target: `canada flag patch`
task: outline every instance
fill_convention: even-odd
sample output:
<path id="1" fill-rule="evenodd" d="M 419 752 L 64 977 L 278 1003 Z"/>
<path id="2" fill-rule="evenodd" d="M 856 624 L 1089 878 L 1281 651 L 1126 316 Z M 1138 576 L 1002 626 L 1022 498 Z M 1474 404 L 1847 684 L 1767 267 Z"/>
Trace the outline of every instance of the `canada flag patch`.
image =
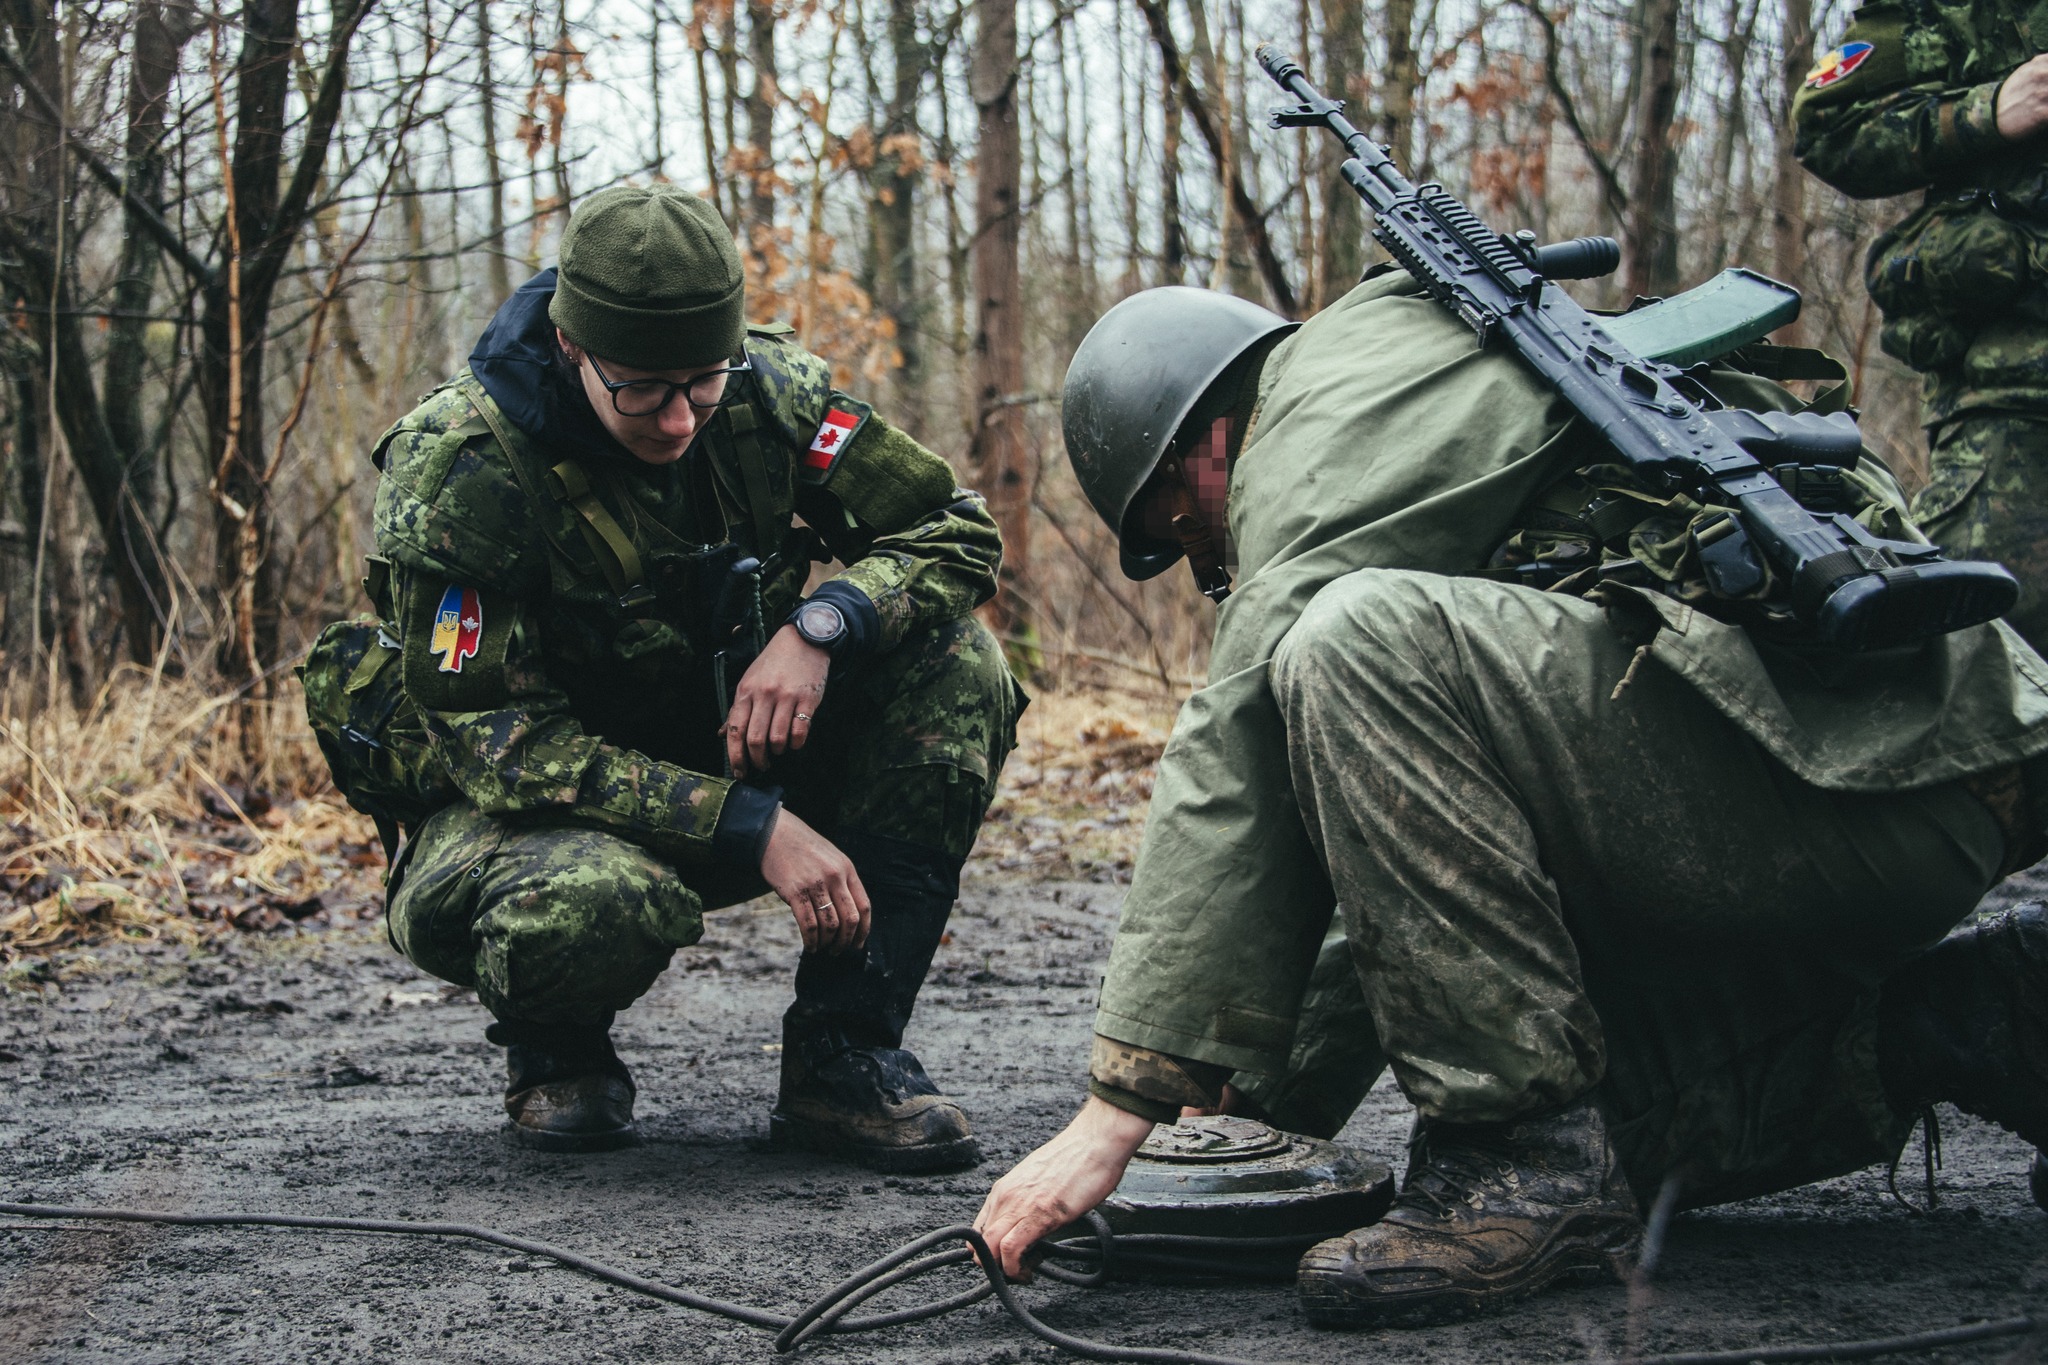
<path id="1" fill-rule="evenodd" d="M 460 674 L 464 660 L 476 656 L 481 640 L 483 624 L 480 599 L 476 589 L 451 584 L 444 593 L 436 612 L 429 652 L 441 656 L 440 672 Z"/>
<path id="2" fill-rule="evenodd" d="M 1803 82 L 1807 88 L 1817 90 L 1824 89 L 1844 79 L 1864 64 L 1875 50 L 1875 45 L 1867 41 L 1855 41 L 1843 45 L 1824 54 Z"/>
<path id="3" fill-rule="evenodd" d="M 860 424 L 861 417 L 833 407 L 827 411 L 804 456 L 804 464 L 808 469 L 822 471 L 830 469 Z"/>

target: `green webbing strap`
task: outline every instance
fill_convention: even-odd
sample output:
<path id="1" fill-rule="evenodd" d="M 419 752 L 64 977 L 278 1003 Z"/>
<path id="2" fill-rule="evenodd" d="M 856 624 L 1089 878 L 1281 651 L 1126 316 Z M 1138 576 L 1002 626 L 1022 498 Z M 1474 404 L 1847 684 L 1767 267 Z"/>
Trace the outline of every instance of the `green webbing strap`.
<path id="1" fill-rule="evenodd" d="M 773 555 L 781 546 L 789 525 L 789 511 L 778 512 L 770 489 L 765 458 L 761 446 L 758 415 L 750 403 L 741 402 L 726 409 L 753 531 L 756 552 L 763 556 Z"/>
<path id="2" fill-rule="evenodd" d="M 1730 367 L 1781 383 L 1796 380 L 1831 382 L 1831 386 L 1818 392 L 1803 410 L 1825 414 L 1846 410 L 1853 395 L 1851 376 L 1843 362 L 1819 349 L 1757 342 L 1733 351 L 1725 360 Z"/>
<path id="3" fill-rule="evenodd" d="M 642 584 L 642 564 L 636 547 L 595 493 L 585 470 L 575 461 L 564 461 L 550 469 L 550 483 L 556 497 L 567 504 L 578 514 L 580 527 L 612 590 L 623 600 Z"/>

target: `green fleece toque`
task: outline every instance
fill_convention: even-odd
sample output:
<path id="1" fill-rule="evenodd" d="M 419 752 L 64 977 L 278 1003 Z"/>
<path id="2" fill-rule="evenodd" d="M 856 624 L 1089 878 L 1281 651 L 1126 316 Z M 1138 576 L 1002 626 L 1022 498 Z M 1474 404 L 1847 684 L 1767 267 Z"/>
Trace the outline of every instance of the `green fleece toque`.
<path id="1" fill-rule="evenodd" d="M 743 269 L 731 234 L 715 208 L 694 194 L 669 186 L 613 188 L 594 195 L 573 212 L 561 239 L 558 279 L 548 316 L 571 340 L 600 358 L 651 372 L 713 365 L 739 355 L 745 334 Z"/>

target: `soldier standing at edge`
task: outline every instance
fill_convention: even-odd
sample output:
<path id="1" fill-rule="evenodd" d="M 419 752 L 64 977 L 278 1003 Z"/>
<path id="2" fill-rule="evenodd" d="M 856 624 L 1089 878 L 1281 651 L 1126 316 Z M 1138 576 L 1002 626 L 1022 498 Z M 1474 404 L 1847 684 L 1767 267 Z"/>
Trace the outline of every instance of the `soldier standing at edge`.
<path id="1" fill-rule="evenodd" d="M 746 326 L 741 261 L 717 211 L 693 195 L 663 187 L 604 191 L 577 207 L 562 236 L 560 264 L 519 288 L 486 329 L 466 367 L 381 438 L 371 591 L 383 633 L 344 674 L 316 647 L 306 678 L 317 730 L 328 699 L 377 695 L 377 671 L 401 659 L 403 692 L 431 742 L 411 783 L 440 807 L 413 825 L 388 880 L 388 932 L 395 947 L 428 973 L 476 989 L 508 1058 L 506 1105 L 516 1139 L 547 1150 L 593 1150 L 633 1141 L 634 1084 L 609 1039 L 610 1024 L 702 930 L 703 911 L 774 890 L 791 908 L 805 946 L 785 1024 L 772 1138 L 895 1171 L 958 1167 L 979 1159 L 966 1119 L 901 1042 L 1024 701 L 991 635 L 968 613 L 994 591 L 999 535 L 979 496 L 956 487 L 948 464 L 832 386 L 829 367 L 775 329 Z M 354 722 L 326 729 L 379 755 L 401 750 Z M 814 558 L 847 566 L 802 600 Z"/>
<path id="2" fill-rule="evenodd" d="M 2048 648 L 2048 132 L 2048 4 L 2040 0 L 1972 0 L 1953 6 L 1926 0 L 1873 0 L 1860 8 L 1842 44 L 1822 56 L 1795 99 L 1796 156 L 1809 171 L 1848 195 L 1870 198 L 1927 190 L 1922 207 L 1876 239 L 1865 267 L 1870 291 L 1883 312 L 1882 349 L 1924 375 L 1923 421 L 1929 432 L 1931 481 L 1914 502 L 1914 517 L 1929 538 L 1957 556 L 2000 560 L 2019 578 L 2023 595 L 2008 619 L 2037 650 Z"/>

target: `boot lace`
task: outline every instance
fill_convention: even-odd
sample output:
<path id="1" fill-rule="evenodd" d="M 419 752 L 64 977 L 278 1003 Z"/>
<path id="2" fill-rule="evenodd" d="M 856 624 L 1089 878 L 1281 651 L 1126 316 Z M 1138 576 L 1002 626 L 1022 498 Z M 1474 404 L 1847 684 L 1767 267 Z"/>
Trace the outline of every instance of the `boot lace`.
<path id="1" fill-rule="evenodd" d="M 1432 1143 L 1426 1129 L 1412 1136 L 1409 1146 L 1409 1172 L 1400 1197 L 1405 1202 L 1428 1207 L 1440 1216 L 1451 1214 L 1459 1207 L 1470 1207 L 1475 1196 L 1504 1192 L 1516 1183 L 1516 1166 L 1502 1146 L 1461 1134 L 1457 1141 Z"/>

